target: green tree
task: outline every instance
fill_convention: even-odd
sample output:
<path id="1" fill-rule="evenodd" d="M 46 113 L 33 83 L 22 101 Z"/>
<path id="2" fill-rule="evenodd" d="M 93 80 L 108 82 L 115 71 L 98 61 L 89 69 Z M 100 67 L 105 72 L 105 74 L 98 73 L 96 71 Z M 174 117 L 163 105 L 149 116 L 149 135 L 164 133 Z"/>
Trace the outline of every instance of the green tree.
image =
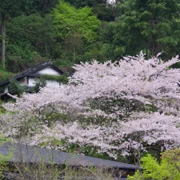
<path id="1" fill-rule="evenodd" d="M 1 0 L 0 3 L 1 4 L 0 9 L 1 24 L 2 38 L 2 56 L 1 54 L 2 64 L 4 68 L 5 66 L 5 46 L 6 30 L 6 21 L 8 17 L 17 14 L 18 11 L 20 6 L 20 1 L 19 1 L 15 3 L 15 1 L 9 0 Z"/>
<path id="2" fill-rule="evenodd" d="M 4 68 L 5 66 L 5 58 L 6 60 L 5 51 L 5 47 L 6 31 L 6 23 L 10 18 L 15 17 L 19 15 L 23 12 L 28 13 L 29 11 L 33 6 L 33 4 L 34 0 L 27 1 L 25 0 L 21 0 L 17 1 L 13 0 L 0 0 L 0 5 L 1 3 L 0 10 L 1 23 L 2 37 L 2 59 L 2 64 Z"/>
<path id="3" fill-rule="evenodd" d="M 51 9 L 55 7 L 58 2 L 58 0 L 35 0 L 33 4 L 34 12 L 38 12 L 42 15 L 44 16 L 45 15 L 49 13 L 51 12 L 49 11 L 53 10 Z"/>
<path id="4" fill-rule="evenodd" d="M 179 180 L 180 178 L 180 149 L 176 149 L 178 150 L 172 150 L 162 153 L 162 158 L 160 163 L 158 163 L 156 159 L 152 156 L 149 154 L 141 159 L 143 172 L 142 173 L 138 171 L 137 171 L 135 175 L 133 176 L 128 177 L 128 180 L 146 180 L 150 179 L 155 180 L 166 180 L 164 179 Z"/>
<path id="5" fill-rule="evenodd" d="M 7 63 L 7 69 L 12 72 L 16 72 L 21 71 L 29 65 L 33 63 L 38 63 L 44 59 L 50 58 L 53 54 L 53 46 L 54 48 L 56 42 L 55 41 L 52 26 L 52 17 L 47 15 L 44 17 L 36 13 L 28 16 L 26 15 L 22 15 L 14 18 L 10 20 L 7 24 L 7 60 L 6 65 Z"/>
<path id="6" fill-rule="evenodd" d="M 180 0 L 127 0 L 122 3 L 118 5 L 119 11 L 121 11 L 121 15 L 117 18 L 115 23 L 116 27 L 116 31 L 113 43 L 117 46 L 115 51 L 121 53 L 134 55 L 141 50 L 143 50 L 148 54 L 155 56 L 157 53 L 163 51 L 167 57 L 167 53 L 170 57 L 171 56 L 178 53 L 177 46 L 179 46 L 180 40 L 179 42 L 180 26 L 179 20 L 180 18 Z"/>
<path id="7" fill-rule="evenodd" d="M 71 59 L 72 62 L 77 62 L 79 57 L 84 51 L 84 47 L 95 42 L 97 40 L 98 30 L 100 23 L 100 22 L 89 7 L 85 7 L 78 9 L 62 0 L 60 0 L 58 5 L 54 8 L 52 13 L 53 19 L 53 28 L 57 38 L 61 45 L 64 51 L 63 56 L 61 53 L 61 57 Z"/>
<path id="8" fill-rule="evenodd" d="M 14 95 L 18 95 L 19 98 L 25 90 L 25 88 L 21 86 L 19 82 L 12 78 L 10 81 L 10 82 L 8 86 L 8 87 L 10 94 Z"/>
<path id="9" fill-rule="evenodd" d="M 11 72 L 15 72 L 20 71 L 27 66 L 27 64 L 33 63 L 32 62 L 33 58 L 39 56 L 37 50 L 41 44 L 38 40 L 41 35 L 39 31 L 42 23 L 44 19 L 40 16 L 38 14 L 34 14 L 29 16 L 23 15 L 19 16 L 12 19 L 7 23 L 7 41 L 6 45 L 7 49 L 7 59 L 6 63 L 7 65 L 7 69 L 11 71 Z"/>
<path id="10" fill-rule="evenodd" d="M 54 29 L 59 37 L 62 39 L 63 39 L 72 34 L 76 32 L 81 34 L 84 39 L 89 42 L 95 41 L 97 37 L 97 30 L 100 24 L 100 22 L 97 18 L 93 13 L 91 9 L 87 7 L 81 8 L 82 9 L 77 9 L 69 4 L 62 0 L 60 0 L 58 5 L 54 9 L 52 14 L 54 18 L 53 22 L 54 24 Z"/>
<path id="11" fill-rule="evenodd" d="M 5 63 L 6 55 L 5 57 L 6 47 L 5 43 L 6 39 L 6 26 L 7 22 L 15 17 L 16 17 L 23 14 L 26 15 L 30 15 L 38 12 L 39 13 L 44 16 L 45 16 L 45 13 L 47 13 L 57 4 L 57 0 L 17 0 L 19 1 L 11 0 L 0 0 L 0 5 L 1 3 L 0 10 L 1 23 L 2 35 L 2 56 L 1 54 L 2 64 L 4 68 L 5 66 L 6 61 Z"/>
<path id="12" fill-rule="evenodd" d="M 81 8 L 86 6 L 92 8 L 93 12 L 97 15 L 98 19 L 99 19 L 103 21 L 112 21 L 114 20 L 117 13 L 116 8 L 115 6 L 107 6 L 107 4 L 105 0 L 82 0 L 84 1 L 80 0 L 66 0 L 66 2 L 68 2 L 74 6 L 78 8 Z"/>

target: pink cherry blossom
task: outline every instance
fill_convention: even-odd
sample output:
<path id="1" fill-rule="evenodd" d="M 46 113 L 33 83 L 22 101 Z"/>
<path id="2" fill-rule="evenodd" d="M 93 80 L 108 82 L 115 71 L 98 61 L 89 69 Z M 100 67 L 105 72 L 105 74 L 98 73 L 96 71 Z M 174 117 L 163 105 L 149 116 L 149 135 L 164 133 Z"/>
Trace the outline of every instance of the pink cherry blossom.
<path id="1" fill-rule="evenodd" d="M 17 98 L 16 103 L 7 103 L 3 105 L 7 112 L 0 117 L 0 124 L 1 122 L 0 132 L 7 136 L 17 140 L 21 139 L 30 144 L 39 144 L 43 142 L 48 142 L 53 139 L 64 140 L 68 143 L 78 143 L 80 146 L 87 145 L 97 146 L 99 152 L 105 152 L 111 156 L 116 157 L 116 152 L 120 151 L 124 155 L 134 150 L 139 149 L 146 152 L 148 146 L 160 146 L 164 149 L 175 148 L 180 146 L 180 88 L 179 84 L 180 80 L 180 69 L 173 69 L 169 67 L 179 61 L 178 56 L 170 60 L 165 62 L 156 57 L 146 60 L 141 52 L 138 56 L 134 57 L 129 56 L 117 62 L 110 62 L 101 63 L 94 61 L 91 63 L 84 63 L 74 66 L 76 71 L 67 85 L 63 85 L 59 88 L 43 88 L 39 93 L 31 94 L 23 94 L 22 98 Z M 63 149 L 66 147 L 58 147 Z"/>

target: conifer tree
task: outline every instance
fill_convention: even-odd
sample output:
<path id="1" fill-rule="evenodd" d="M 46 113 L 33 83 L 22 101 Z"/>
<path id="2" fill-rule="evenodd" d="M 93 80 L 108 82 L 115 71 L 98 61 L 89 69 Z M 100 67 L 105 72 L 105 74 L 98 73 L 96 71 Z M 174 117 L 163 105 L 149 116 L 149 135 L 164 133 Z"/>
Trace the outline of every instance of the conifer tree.
<path id="1" fill-rule="evenodd" d="M 146 0 L 125 0 L 119 7 L 122 14 L 118 17 L 116 21 L 117 25 L 115 38 L 114 40 L 117 44 L 120 42 L 124 44 L 125 54 L 129 54 L 133 55 L 143 49 L 146 53 L 155 56 L 158 52 L 163 51 L 167 55 L 171 56 L 178 53 L 176 46 L 178 46 L 180 42 L 179 42 L 180 26 L 178 20 L 180 17 L 180 0 L 150 0 L 152 1 Z"/>

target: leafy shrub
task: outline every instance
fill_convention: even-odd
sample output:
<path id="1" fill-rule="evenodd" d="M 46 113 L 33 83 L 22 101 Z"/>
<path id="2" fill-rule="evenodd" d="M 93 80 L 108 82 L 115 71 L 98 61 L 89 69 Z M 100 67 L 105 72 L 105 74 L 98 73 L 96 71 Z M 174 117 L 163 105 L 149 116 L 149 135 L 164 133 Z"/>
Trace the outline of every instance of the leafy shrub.
<path id="1" fill-rule="evenodd" d="M 0 68 L 0 82 L 2 82 L 12 77 L 14 75 L 12 73 L 5 71 Z"/>
<path id="2" fill-rule="evenodd" d="M 15 94 L 19 96 L 24 92 L 24 87 L 20 85 L 18 81 L 14 79 L 11 79 L 9 85 L 8 84 L 9 93 L 13 95 L 15 95 Z"/>
<path id="3" fill-rule="evenodd" d="M 158 163 L 156 159 L 152 156 L 149 154 L 141 159 L 142 164 L 143 172 L 137 171 L 134 176 L 128 177 L 128 180 L 150 180 L 148 179 L 157 180 L 179 180 L 180 178 L 180 149 L 175 149 L 177 150 L 170 150 L 163 153 L 162 154 L 162 158 L 160 163 Z"/>
<path id="4" fill-rule="evenodd" d="M 47 75 L 41 75 L 42 78 L 46 80 L 49 80 L 56 81 L 60 83 L 67 84 L 68 83 L 68 79 L 67 74 L 64 74 L 59 76 Z"/>

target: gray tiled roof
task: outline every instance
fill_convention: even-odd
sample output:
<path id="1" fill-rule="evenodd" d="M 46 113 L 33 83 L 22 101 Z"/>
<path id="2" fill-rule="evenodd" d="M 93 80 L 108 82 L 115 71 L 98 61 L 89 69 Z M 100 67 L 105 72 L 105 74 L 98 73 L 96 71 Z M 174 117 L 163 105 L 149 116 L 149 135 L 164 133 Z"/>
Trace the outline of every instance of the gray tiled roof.
<path id="1" fill-rule="evenodd" d="M 139 166 L 134 165 L 120 162 L 91 157 L 88 156 L 78 155 L 68 153 L 55 150 L 52 150 L 44 148 L 40 148 L 35 146 L 31 146 L 20 144 L 15 144 L 7 143 L 5 144 L 0 146 L 0 154 L 7 154 L 11 151 L 13 151 L 14 156 L 8 161 L 11 162 L 24 162 L 24 163 L 28 162 L 33 163 L 37 163 L 42 162 L 48 164 L 53 162 L 55 164 L 67 164 L 73 166 L 93 166 L 105 168 L 116 168 L 120 169 L 133 170 L 140 169 Z"/>

